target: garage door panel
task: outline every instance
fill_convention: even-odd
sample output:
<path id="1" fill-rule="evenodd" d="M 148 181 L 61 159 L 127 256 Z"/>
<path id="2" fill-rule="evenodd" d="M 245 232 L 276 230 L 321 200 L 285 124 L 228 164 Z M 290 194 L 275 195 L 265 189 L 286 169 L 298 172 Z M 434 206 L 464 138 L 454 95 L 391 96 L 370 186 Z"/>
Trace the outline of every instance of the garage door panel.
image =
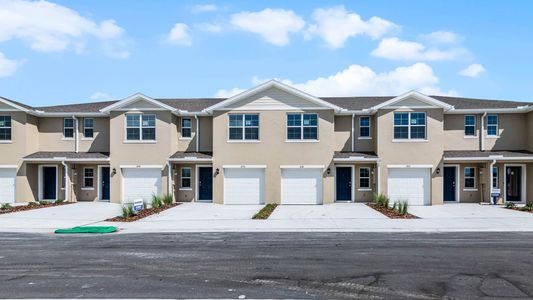
<path id="1" fill-rule="evenodd" d="M 388 182 L 388 195 L 391 201 L 391 202 L 400 201 L 406 201 L 411 205 L 429 205 L 429 200 L 430 182 L 429 175 L 430 171 L 429 169 L 415 168 L 400 168 L 396 169 L 389 169 Z"/>
<path id="2" fill-rule="evenodd" d="M 302 169 L 282 169 L 282 204 L 322 204 L 322 169 L 309 169 L 306 168 Z"/>
<path id="3" fill-rule="evenodd" d="M 264 185 L 265 170 L 256 168 L 229 168 L 224 170 L 224 204 L 264 204 Z"/>
<path id="4" fill-rule="evenodd" d="M 0 203 L 15 203 L 15 194 L 16 172 L 16 168 L 0 168 Z"/>
<path id="5" fill-rule="evenodd" d="M 161 170 L 153 168 L 134 168 L 130 169 L 123 169 L 123 203 L 131 203 L 137 199 L 143 199 L 145 203 L 151 203 L 152 195 L 160 195 L 161 191 Z"/>

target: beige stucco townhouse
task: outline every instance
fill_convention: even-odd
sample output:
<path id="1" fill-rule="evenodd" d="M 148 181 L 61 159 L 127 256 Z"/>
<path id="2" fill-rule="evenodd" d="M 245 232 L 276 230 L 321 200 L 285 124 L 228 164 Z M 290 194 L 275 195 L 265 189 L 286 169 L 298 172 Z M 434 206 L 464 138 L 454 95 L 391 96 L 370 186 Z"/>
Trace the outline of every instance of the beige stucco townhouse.
<path id="1" fill-rule="evenodd" d="M 137 198 L 150 202 L 150 196 L 171 193 L 176 201 L 206 201 L 224 204 L 326 204 L 338 201 L 368 202 L 374 193 L 385 193 L 394 201 L 407 201 L 412 205 L 432 205 L 456 202 L 489 202 L 493 193 L 499 194 L 498 201 L 533 202 L 533 103 L 473 99 L 425 95 L 414 91 L 399 96 L 381 97 L 316 97 L 274 80 L 260 85 L 228 99 L 156 99 L 140 94 L 116 101 L 41 107 L 34 107 L 0 97 L 0 202 L 22 202 L 44 200 L 131 202 Z"/>

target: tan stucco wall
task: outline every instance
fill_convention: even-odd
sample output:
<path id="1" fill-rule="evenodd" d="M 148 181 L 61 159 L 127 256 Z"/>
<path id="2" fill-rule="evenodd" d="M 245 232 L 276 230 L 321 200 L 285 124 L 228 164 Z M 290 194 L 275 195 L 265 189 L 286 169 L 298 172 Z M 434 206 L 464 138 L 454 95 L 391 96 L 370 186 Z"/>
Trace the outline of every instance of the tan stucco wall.
<path id="1" fill-rule="evenodd" d="M 528 113 L 527 117 L 528 139 L 528 149 L 529 151 L 533 151 L 533 111 Z"/>
<path id="2" fill-rule="evenodd" d="M 334 121 L 335 119 L 334 127 L 335 143 L 334 147 L 335 151 L 343 151 L 347 152 L 351 151 L 351 145 L 352 141 L 351 137 L 352 131 L 351 129 L 352 125 L 352 116 L 335 116 Z"/>
<path id="3" fill-rule="evenodd" d="M 200 127 L 200 133 L 199 150 L 202 152 L 212 152 L 213 150 L 213 117 L 209 116 L 207 117 L 199 117 Z"/>
<path id="4" fill-rule="evenodd" d="M 430 204 L 440 204 L 443 202 L 442 173 L 436 175 L 436 168 L 442 169 L 442 158 L 444 147 L 443 114 L 443 109 L 412 110 L 415 111 L 426 112 L 427 120 L 427 142 L 393 142 L 393 125 L 394 111 L 410 111 L 408 110 L 394 110 L 388 109 L 378 111 L 377 116 L 378 135 L 377 140 L 377 154 L 381 158 L 380 177 L 380 193 L 387 193 L 387 184 L 388 170 L 387 165 L 432 165 Z"/>
<path id="5" fill-rule="evenodd" d="M 281 203 L 281 165 L 322 165 L 330 168 L 335 143 L 334 126 L 334 112 L 330 110 L 322 110 L 320 111 L 305 111 L 319 113 L 319 142 L 286 142 L 286 111 L 250 111 L 250 113 L 259 113 L 260 125 L 260 142 L 250 143 L 242 143 L 228 142 L 228 113 L 219 111 L 214 113 L 213 126 L 213 150 L 214 154 L 213 163 L 214 170 L 220 168 L 220 174 L 214 178 L 214 202 L 223 203 L 223 181 L 224 174 L 222 165 L 266 165 L 265 176 L 265 203 Z M 323 203 L 329 203 L 333 202 L 334 193 L 333 174 L 328 175 L 324 171 L 323 180 Z"/>
<path id="6" fill-rule="evenodd" d="M 185 163 L 187 164 L 180 164 L 174 165 L 174 192 L 176 202 L 190 202 L 195 199 L 196 183 L 196 164 L 191 164 Z M 191 168 L 191 185 L 190 189 L 181 188 L 181 168 L 186 167 Z"/>
<path id="7" fill-rule="evenodd" d="M 359 136 L 360 130 L 360 120 L 361 116 L 355 116 L 355 133 L 354 131 L 355 139 L 355 152 L 376 152 L 376 139 L 375 139 L 377 131 L 375 124 L 376 124 L 375 120 L 376 120 L 375 116 L 370 116 L 370 126 L 371 126 L 370 130 L 371 134 L 370 138 L 361 137 Z"/>
<path id="8" fill-rule="evenodd" d="M 485 136 L 485 150 L 522 150 L 526 149 L 528 142 L 526 138 L 528 132 L 527 127 L 527 116 L 524 114 L 499 114 L 499 137 L 497 138 L 487 137 L 487 121 L 485 117 L 485 128 L 484 132 Z"/>
<path id="9" fill-rule="evenodd" d="M 476 137 L 465 137 L 464 132 L 464 119 L 465 115 L 447 114 L 449 115 L 444 115 L 444 137 L 446 142 L 444 144 L 444 150 L 480 150 L 480 143 L 481 139 L 480 136 L 481 116 L 476 114 Z"/>
<path id="10" fill-rule="evenodd" d="M 63 122 L 64 118 L 60 117 L 48 118 L 39 118 L 39 131 L 40 151 L 75 151 L 75 139 L 65 139 L 63 135 Z M 79 146 L 79 151 L 84 152 L 109 152 L 109 133 L 110 127 L 109 122 L 109 118 L 103 117 L 94 118 L 94 138 L 89 140 L 85 139 L 83 132 L 83 118 L 79 117 L 78 120 L 79 124 L 78 128 Z"/>
<path id="11" fill-rule="evenodd" d="M 83 118 L 78 118 L 79 122 L 78 133 L 79 131 L 79 151 L 84 152 L 109 152 L 109 140 L 110 142 L 109 135 L 110 128 L 109 126 L 110 122 L 108 117 L 103 118 L 99 117 L 100 118 L 93 118 L 94 134 L 94 139 L 89 139 L 85 138 L 84 133 L 84 129 L 83 125 L 84 123 Z M 62 136 L 62 126 L 60 130 Z"/>
<path id="12" fill-rule="evenodd" d="M 481 163 L 477 164 L 470 163 L 460 164 L 459 179 L 459 201 L 462 203 L 478 203 L 482 201 L 481 195 L 482 193 L 482 187 L 486 187 L 488 182 L 489 181 L 485 182 L 486 177 L 480 175 L 481 168 L 483 167 L 483 173 L 487 172 L 486 164 Z M 464 181 L 464 167 L 476 167 L 476 188 L 471 190 L 465 190 Z M 487 195 L 485 190 L 483 190 L 484 195 Z"/>
<path id="13" fill-rule="evenodd" d="M 98 200 L 98 188 L 99 180 L 98 174 L 99 170 L 98 165 L 90 164 L 76 164 L 70 166 L 71 170 L 72 192 L 73 200 L 80 201 L 93 201 Z M 83 188 L 84 182 L 84 168 L 94 168 L 94 173 L 93 188 L 91 189 Z"/>

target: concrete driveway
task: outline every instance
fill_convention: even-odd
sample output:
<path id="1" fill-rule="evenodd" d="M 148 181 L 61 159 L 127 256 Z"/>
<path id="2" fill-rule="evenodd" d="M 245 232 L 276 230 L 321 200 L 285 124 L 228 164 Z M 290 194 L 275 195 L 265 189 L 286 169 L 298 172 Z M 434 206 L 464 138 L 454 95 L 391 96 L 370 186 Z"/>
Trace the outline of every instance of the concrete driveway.
<path id="1" fill-rule="evenodd" d="M 92 224 L 121 214 L 121 208 L 119 204 L 98 202 L 79 202 L 66 205 L 5 214 L 0 215 L 0 231 L 9 232 L 51 232 L 59 228 L 66 228 Z"/>
<path id="2" fill-rule="evenodd" d="M 333 203 L 335 204 L 319 205 L 282 205 L 278 206 L 269 219 L 272 220 L 299 220 L 322 219 L 387 219 L 387 217 L 362 203 Z"/>

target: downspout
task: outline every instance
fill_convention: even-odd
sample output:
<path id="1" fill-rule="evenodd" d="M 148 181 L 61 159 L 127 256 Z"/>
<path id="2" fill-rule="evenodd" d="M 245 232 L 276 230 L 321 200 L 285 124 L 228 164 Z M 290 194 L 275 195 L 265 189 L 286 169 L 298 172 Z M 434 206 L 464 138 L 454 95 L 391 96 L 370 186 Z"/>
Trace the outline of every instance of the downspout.
<path id="1" fill-rule="evenodd" d="M 69 202 L 69 183 L 68 166 L 64 160 L 61 161 L 61 162 L 64 167 L 64 172 L 65 190 L 65 199 L 63 199 L 67 202 Z"/>
<path id="2" fill-rule="evenodd" d="M 484 112 L 481 119 L 481 130 L 480 134 L 481 136 L 481 151 L 484 151 L 485 145 L 485 138 L 484 121 L 487 114 L 487 112 Z"/>
<path id="3" fill-rule="evenodd" d="M 75 130 L 74 134 L 75 140 L 75 152 L 78 153 L 79 149 L 79 143 L 78 130 L 79 132 L 78 118 L 77 118 L 73 115 L 72 117 L 75 122 Z"/>
<path id="4" fill-rule="evenodd" d="M 167 161 L 167 172 L 168 170 L 167 179 L 167 194 L 173 195 L 172 196 L 173 201 L 174 199 L 174 192 L 175 191 L 171 190 L 171 182 L 172 172 L 171 165 L 170 161 Z"/>
<path id="5" fill-rule="evenodd" d="M 197 115 L 195 114 L 194 116 L 196 120 L 196 131 L 195 135 L 196 139 L 196 152 L 199 152 L 199 146 L 200 132 L 199 128 L 200 124 L 199 123 L 199 119 Z"/>
<path id="6" fill-rule="evenodd" d="M 493 159 L 490 165 L 490 169 L 488 170 L 490 173 L 489 192 L 490 190 L 489 197 L 489 203 L 496 204 L 496 202 L 494 203 L 492 203 L 492 197 L 493 187 L 494 189 L 492 182 L 493 184 L 493 171 L 492 171 L 494 166 L 496 162 L 496 159 Z"/>
<path id="7" fill-rule="evenodd" d="M 355 138 L 354 140 L 355 127 L 354 129 L 355 124 L 354 120 L 355 118 L 355 114 L 352 114 L 351 135 L 351 152 L 354 152 L 355 150 Z"/>
<path id="8" fill-rule="evenodd" d="M 380 175 L 381 164 L 379 158 L 376 162 L 377 170 L 376 178 L 377 182 L 377 194 L 380 195 L 381 193 Z"/>

